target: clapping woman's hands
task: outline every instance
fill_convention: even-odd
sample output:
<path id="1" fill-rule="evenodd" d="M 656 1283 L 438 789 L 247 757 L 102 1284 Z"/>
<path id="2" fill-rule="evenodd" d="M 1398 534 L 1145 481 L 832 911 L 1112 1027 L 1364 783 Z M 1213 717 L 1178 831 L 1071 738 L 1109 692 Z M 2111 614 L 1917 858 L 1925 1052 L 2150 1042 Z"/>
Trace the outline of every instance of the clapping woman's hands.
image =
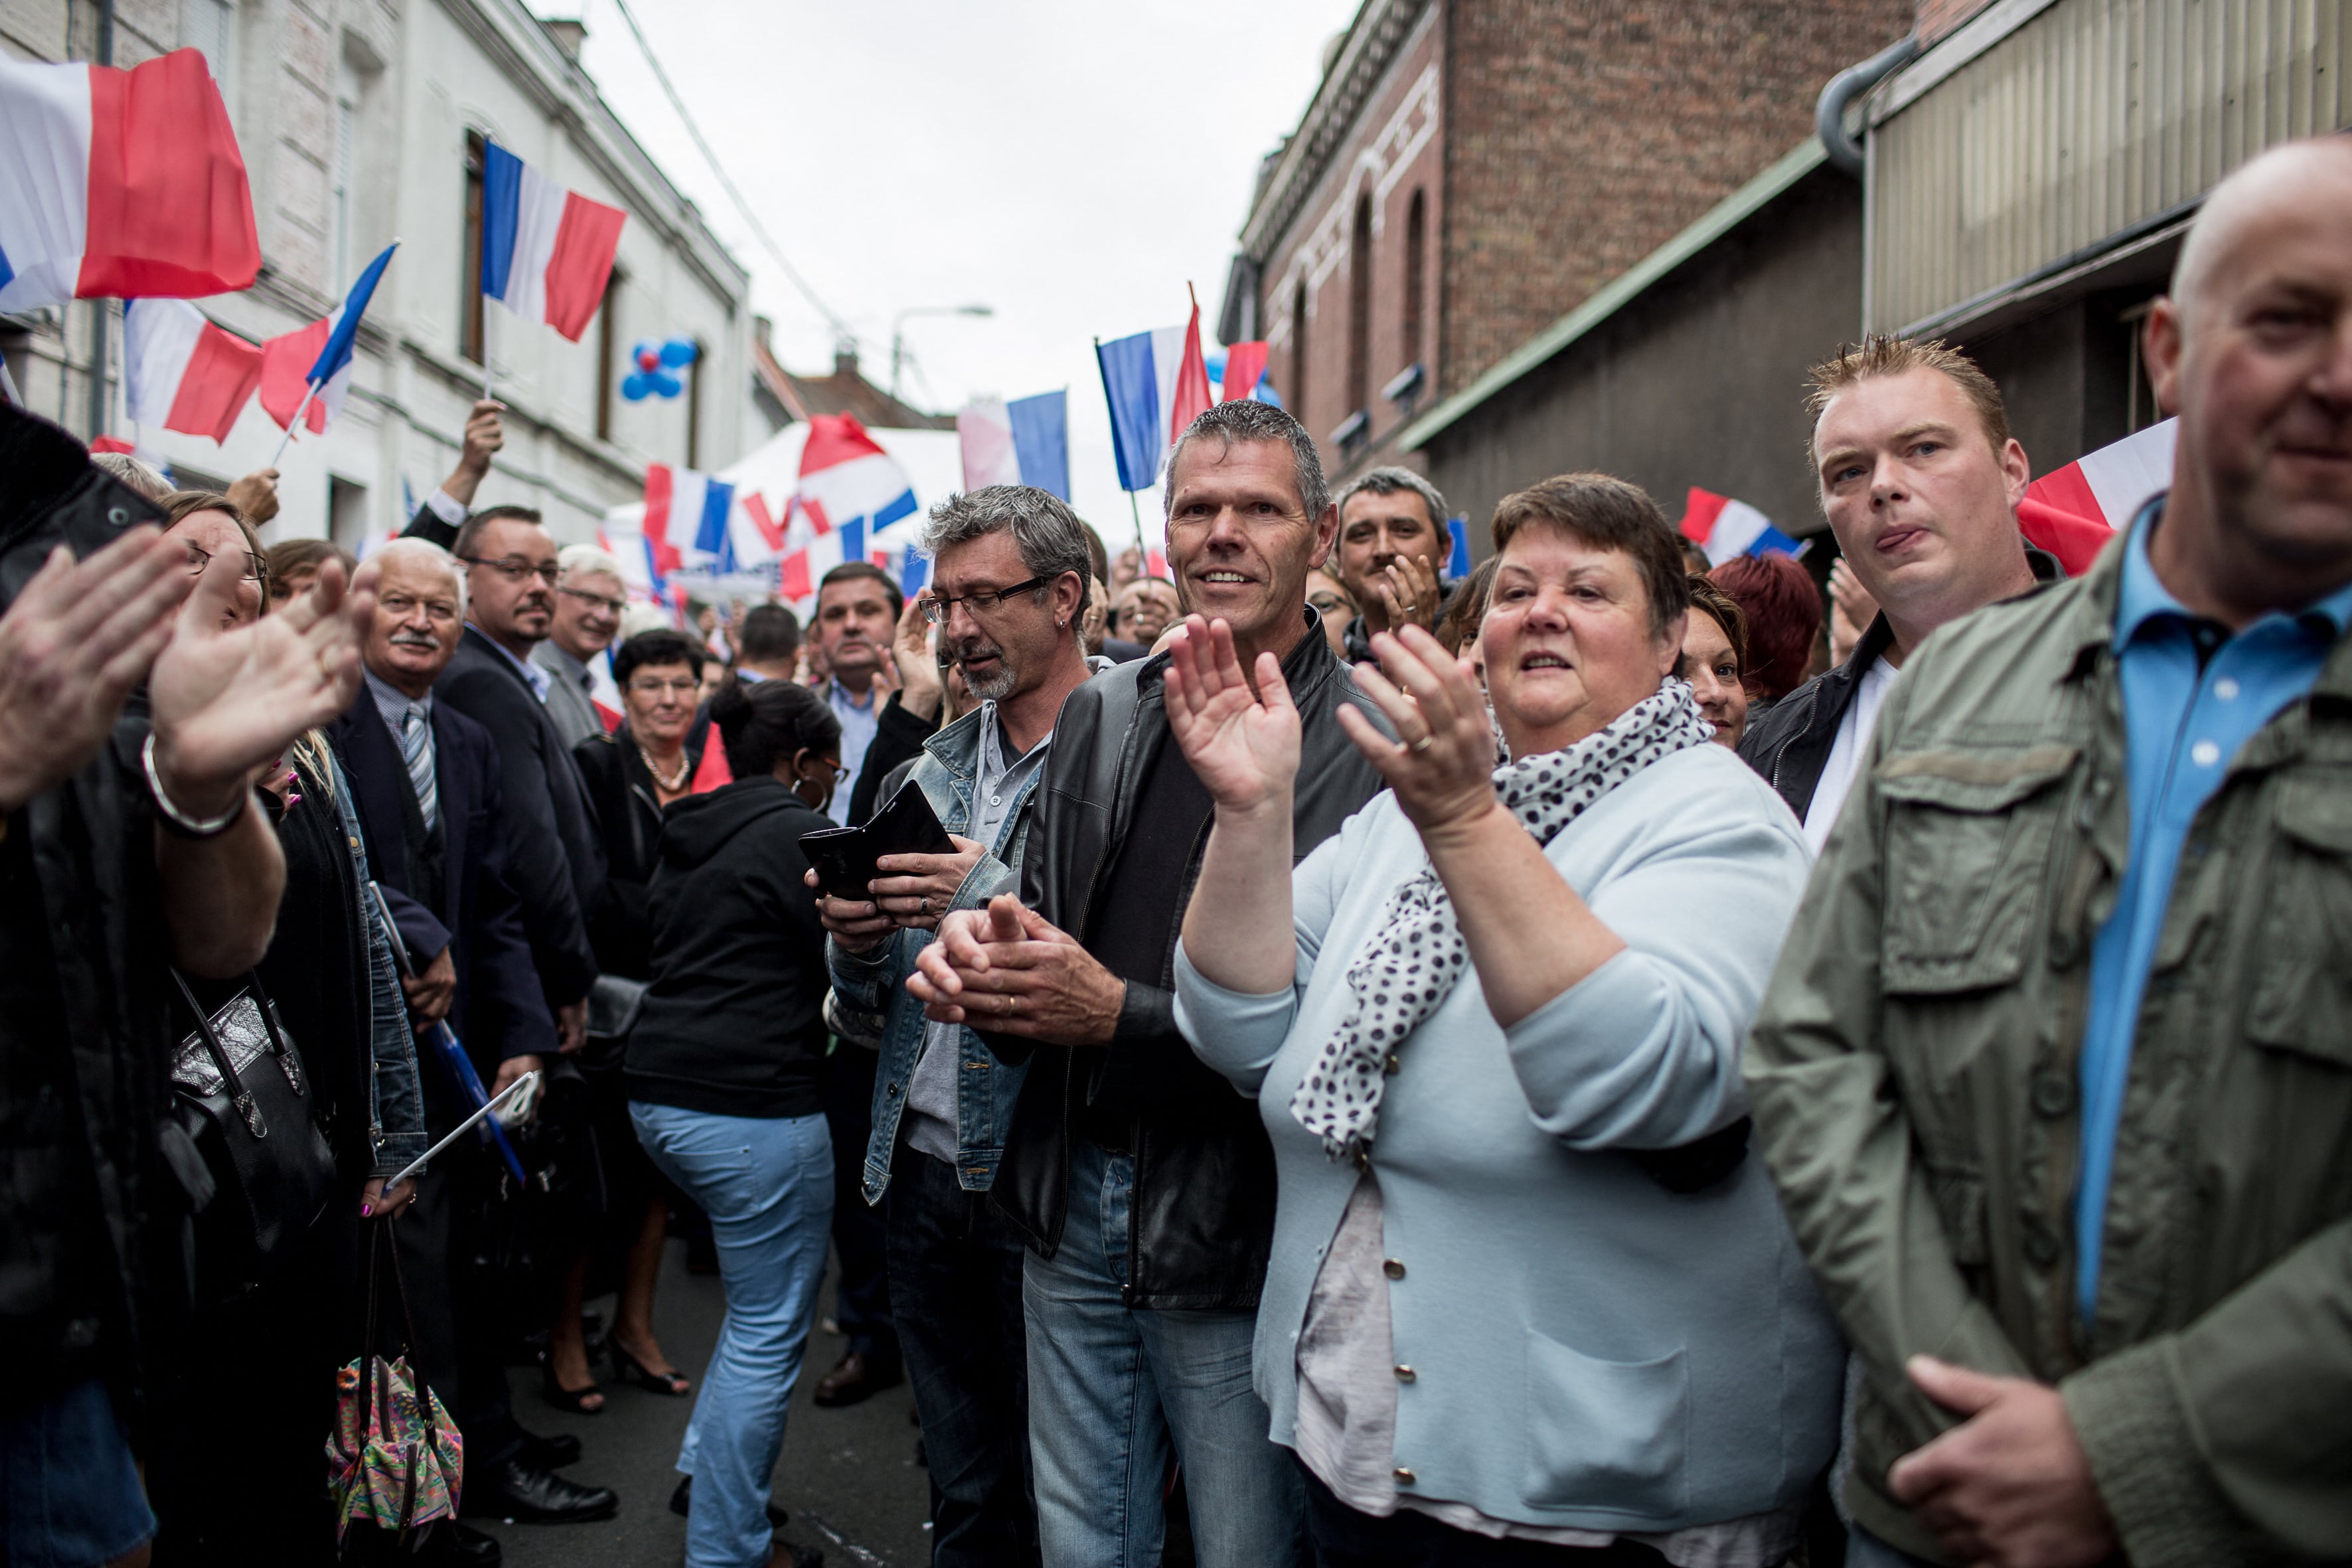
<path id="1" fill-rule="evenodd" d="M 1394 725 L 1399 739 L 1391 741 L 1354 707 L 1344 703 L 1338 709 L 1340 725 L 1391 786 L 1403 811 L 1425 837 L 1469 826 L 1498 805 L 1491 782 L 1496 747 L 1487 704 L 1465 659 L 1456 658 L 1423 627 L 1409 625 L 1400 635 L 1377 634 L 1371 643 L 1380 666 L 1356 666 L 1356 680 Z"/>
<path id="2" fill-rule="evenodd" d="M 1240 664 L 1230 626 L 1223 618 L 1212 624 L 1198 615 L 1188 617 L 1179 637 L 1170 646 L 1171 662 L 1164 679 L 1165 704 L 1172 731 L 1183 753 L 1222 812 L 1245 813 L 1279 803 L 1286 818 L 1287 801 L 1301 757 L 1301 724 L 1274 653 L 1259 654 L 1257 690 L 1254 693 Z"/>

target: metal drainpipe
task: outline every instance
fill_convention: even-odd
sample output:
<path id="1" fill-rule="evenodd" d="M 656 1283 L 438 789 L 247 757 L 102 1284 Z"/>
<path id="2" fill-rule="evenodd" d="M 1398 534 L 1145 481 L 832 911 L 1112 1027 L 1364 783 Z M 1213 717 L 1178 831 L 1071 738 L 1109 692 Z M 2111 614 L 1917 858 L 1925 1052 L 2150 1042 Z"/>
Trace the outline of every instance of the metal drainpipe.
<path id="1" fill-rule="evenodd" d="M 110 400 L 108 395 L 107 370 L 110 303 L 103 298 L 90 300 L 92 328 L 89 406 L 89 431 L 92 441 L 106 432 Z M 114 0 L 98 0 L 98 24 L 94 63 L 104 68 L 111 65 L 115 16 Z"/>
<path id="2" fill-rule="evenodd" d="M 1865 149 L 1844 130 L 1844 114 L 1848 105 L 1919 54 L 1921 44 L 1916 32 L 1862 62 L 1839 73 L 1825 86 L 1817 102 L 1816 129 L 1831 165 L 1849 175 L 1859 179 L 1865 172 Z"/>

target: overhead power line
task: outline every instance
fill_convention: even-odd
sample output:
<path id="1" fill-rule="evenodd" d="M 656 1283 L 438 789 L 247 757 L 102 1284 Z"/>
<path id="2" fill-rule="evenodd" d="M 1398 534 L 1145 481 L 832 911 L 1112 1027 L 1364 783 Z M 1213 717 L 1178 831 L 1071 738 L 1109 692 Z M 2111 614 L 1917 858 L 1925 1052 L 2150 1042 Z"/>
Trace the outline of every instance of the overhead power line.
<path id="1" fill-rule="evenodd" d="M 728 174 L 667 75 L 625 0 L 614 0 L 639 50 L 700 153 L 745 222 L 788 279 L 833 330 L 838 341 L 854 345 L 857 337 L 844 319 L 835 312 L 788 259 Z"/>

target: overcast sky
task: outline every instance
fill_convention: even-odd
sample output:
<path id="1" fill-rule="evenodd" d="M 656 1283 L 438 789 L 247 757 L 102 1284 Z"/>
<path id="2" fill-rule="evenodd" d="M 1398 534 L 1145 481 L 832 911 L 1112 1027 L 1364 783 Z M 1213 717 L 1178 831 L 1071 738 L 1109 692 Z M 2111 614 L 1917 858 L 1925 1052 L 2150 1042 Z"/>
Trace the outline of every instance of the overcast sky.
<path id="1" fill-rule="evenodd" d="M 916 364 L 901 389 L 918 405 L 951 413 L 971 395 L 1069 389 L 1074 501 L 1115 548 L 1132 532 L 1125 496 L 1118 488 L 1091 342 L 1183 321 L 1188 280 L 1197 288 L 1211 347 L 1226 271 L 1260 159 L 1297 121 L 1318 84 L 1323 45 L 1352 17 L 1357 0 L 633 0 L 649 42 L 730 174 L 797 270 L 861 338 L 866 374 L 887 386 L 893 316 L 908 308 L 982 302 L 993 318 L 916 317 L 904 329 Z M 583 58 L 611 104 L 751 273 L 753 308 L 774 319 L 778 356 L 798 372 L 830 369 L 832 334 L 736 216 L 638 54 L 613 0 L 586 0 L 585 7 L 532 0 L 544 15 L 583 14 L 590 30 Z M 1152 497 L 1144 493 L 1146 523 L 1158 537 Z"/>

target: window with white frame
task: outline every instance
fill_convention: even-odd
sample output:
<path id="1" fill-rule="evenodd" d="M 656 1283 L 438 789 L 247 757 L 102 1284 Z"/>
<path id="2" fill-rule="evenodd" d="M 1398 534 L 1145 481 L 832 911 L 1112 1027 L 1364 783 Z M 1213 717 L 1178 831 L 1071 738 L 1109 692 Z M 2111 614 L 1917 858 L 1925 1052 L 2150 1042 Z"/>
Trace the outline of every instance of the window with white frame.
<path id="1" fill-rule="evenodd" d="M 204 56 L 227 105 L 235 110 L 236 10 L 235 0 L 180 0 L 180 43 L 196 48 Z"/>
<path id="2" fill-rule="evenodd" d="M 351 283 L 359 246 L 352 234 L 354 171 L 361 89 L 359 74 L 346 59 L 338 62 L 336 98 L 333 110 L 333 137 L 330 174 L 331 229 L 330 291 L 338 293 Z"/>

